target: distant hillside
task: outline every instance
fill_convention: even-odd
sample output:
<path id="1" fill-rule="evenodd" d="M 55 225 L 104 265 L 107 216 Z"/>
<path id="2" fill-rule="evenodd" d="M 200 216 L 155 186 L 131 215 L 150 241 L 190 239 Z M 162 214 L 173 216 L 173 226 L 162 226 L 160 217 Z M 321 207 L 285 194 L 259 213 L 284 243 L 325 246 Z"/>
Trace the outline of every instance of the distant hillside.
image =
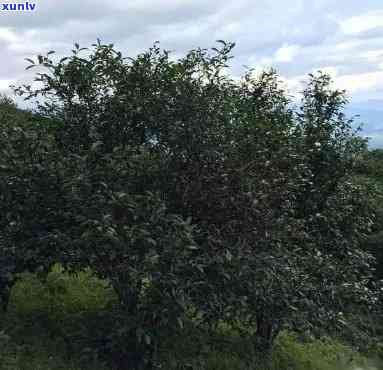
<path id="1" fill-rule="evenodd" d="M 363 131 L 362 131 L 365 136 L 370 137 L 370 148 L 383 148 L 383 100 L 367 100 L 369 101 L 351 103 L 346 109 L 346 113 L 350 115 L 359 115 L 356 121 L 363 124 Z"/>

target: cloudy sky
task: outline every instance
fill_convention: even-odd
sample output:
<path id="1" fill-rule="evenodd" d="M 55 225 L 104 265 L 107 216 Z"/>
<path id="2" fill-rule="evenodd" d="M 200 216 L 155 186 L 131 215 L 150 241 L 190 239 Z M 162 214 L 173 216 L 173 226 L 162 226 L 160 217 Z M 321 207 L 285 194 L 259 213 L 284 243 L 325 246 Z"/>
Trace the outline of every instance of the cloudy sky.
<path id="1" fill-rule="evenodd" d="M 180 55 L 192 47 L 213 47 L 217 38 L 236 42 L 233 64 L 233 73 L 239 75 L 244 71 L 244 66 L 259 68 L 272 66 L 277 69 L 292 92 L 299 91 L 307 73 L 322 69 L 332 74 L 337 87 L 347 90 L 351 99 L 349 114 L 361 114 L 361 120 L 365 122 L 364 133 L 371 138 L 372 146 L 383 146 L 383 0 L 224 0 L 35 0 L 28 0 L 37 6 L 34 12 L 14 12 L 0 11 L 0 48 L 1 52 L 0 91 L 6 92 L 9 84 L 31 80 L 31 74 L 25 71 L 26 63 L 23 58 L 52 50 L 68 55 L 74 42 L 79 42 L 81 46 L 88 46 L 99 38 L 104 42 L 113 42 L 124 54 L 133 56 L 151 46 L 154 41 L 159 40 L 164 48 L 173 50 L 175 55 Z"/>

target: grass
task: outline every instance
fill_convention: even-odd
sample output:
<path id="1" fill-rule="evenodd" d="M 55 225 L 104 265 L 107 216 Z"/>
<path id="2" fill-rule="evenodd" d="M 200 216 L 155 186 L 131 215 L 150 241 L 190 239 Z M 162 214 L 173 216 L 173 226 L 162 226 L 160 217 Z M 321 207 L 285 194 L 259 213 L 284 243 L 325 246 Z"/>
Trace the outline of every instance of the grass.
<path id="1" fill-rule="evenodd" d="M 59 266 L 55 266 L 43 284 L 34 274 L 23 274 L 13 289 L 8 313 L 0 318 L 0 370 L 113 370 L 96 351 L 100 342 L 108 331 L 109 324 L 103 315 L 115 304 L 116 298 L 113 290 L 106 282 L 95 277 L 90 270 L 74 274 L 64 273 Z M 212 332 L 196 327 L 191 321 L 179 336 L 163 339 L 160 354 L 162 362 L 167 364 L 161 369 L 172 370 L 262 370 L 254 368 L 251 345 L 227 325 L 223 324 L 217 332 Z M 303 342 L 291 333 L 283 332 L 278 338 L 274 348 L 272 370 L 381 370 L 383 366 L 373 362 L 346 345 L 329 338 Z M 382 346 L 377 346 L 369 356 L 383 356 Z"/>
<path id="2" fill-rule="evenodd" d="M 44 283 L 33 274 L 26 273 L 21 275 L 12 291 L 8 313 L 1 319 L 2 336 L 0 336 L 0 370 L 59 370 L 63 369 L 74 370 L 87 369 L 102 370 L 106 367 L 91 353 L 89 346 L 97 328 L 94 323 L 99 313 L 115 302 L 116 298 L 113 290 L 106 282 L 95 277 L 90 270 L 73 274 L 64 273 L 59 265 L 55 265 Z"/>

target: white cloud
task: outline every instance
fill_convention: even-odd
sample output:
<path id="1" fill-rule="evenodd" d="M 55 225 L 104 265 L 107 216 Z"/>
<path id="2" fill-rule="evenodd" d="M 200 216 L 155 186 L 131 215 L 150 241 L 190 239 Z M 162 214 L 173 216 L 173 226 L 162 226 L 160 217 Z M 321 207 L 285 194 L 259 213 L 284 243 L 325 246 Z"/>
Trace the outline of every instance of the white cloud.
<path id="1" fill-rule="evenodd" d="M 33 29 L 20 33 L 22 34 L 17 34 L 13 40 L 9 42 L 8 46 L 8 50 L 12 52 L 24 54 L 35 54 L 42 51 L 46 48 L 46 43 L 40 39 L 38 31 Z"/>
<path id="2" fill-rule="evenodd" d="M 2 92 L 9 90 L 9 86 L 14 83 L 14 80 L 4 79 L 0 79 L 0 91 L 4 91 Z"/>
<path id="3" fill-rule="evenodd" d="M 383 49 L 379 49 L 375 50 L 369 50 L 362 53 L 361 56 L 369 61 L 373 63 L 376 62 L 382 61 L 383 59 Z"/>
<path id="4" fill-rule="evenodd" d="M 268 68 L 273 66 L 277 63 L 288 63 L 292 62 L 301 49 L 300 45 L 294 44 L 284 44 L 279 48 L 275 52 L 272 56 L 266 56 L 252 55 L 248 57 L 248 62 L 252 65 L 258 67 L 264 68 Z"/>
<path id="5" fill-rule="evenodd" d="M 330 75 L 334 80 L 338 74 L 338 69 L 334 66 L 324 66 L 326 67 L 317 68 L 320 70 L 325 73 Z"/>
<path id="6" fill-rule="evenodd" d="M 301 93 L 303 89 L 304 85 L 305 76 L 301 75 L 303 76 L 297 76 L 293 78 L 291 78 L 281 77 L 280 79 L 282 83 L 286 89 L 288 91 L 289 95 L 293 97 L 293 99 L 297 100 L 301 97 Z"/>
<path id="7" fill-rule="evenodd" d="M 274 56 L 274 60 L 277 62 L 289 62 L 293 61 L 293 60 L 298 53 L 300 49 L 300 45 L 293 45 L 285 44 L 277 50 Z"/>
<path id="8" fill-rule="evenodd" d="M 383 86 L 383 71 L 377 71 L 373 72 L 356 74 L 345 75 L 337 77 L 334 80 L 336 87 L 340 89 L 345 89 L 349 93 L 359 93 L 365 91 L 371 91 Z"/>
<path id="9" fill-rule="evenodd" d="M 7 43 L 11 42 L 15 42 L 19 40 L 19 39 L 15 33 L 14 32 L 14 31 L 9 28 L 0 27 L 0 41 L 3 41 Z"/>
<path id="10" fill-rule="evenodd" d="M 339 52 L 345 52 L 349 51 L 358 47 L 362 42 L 363 41 L 357 39 L 355 40 L 348 40 L 337 44 L 336 47 Z"/>
<path id="11" fill-rule="evenodd" d="M 349 18 L 341 21 L 340 26 L 343 33 L 347 35 L 353 35 L 357 34 L 379 27 L 383 27 L 383 11 L 376 12 L 371 12 Z"/>

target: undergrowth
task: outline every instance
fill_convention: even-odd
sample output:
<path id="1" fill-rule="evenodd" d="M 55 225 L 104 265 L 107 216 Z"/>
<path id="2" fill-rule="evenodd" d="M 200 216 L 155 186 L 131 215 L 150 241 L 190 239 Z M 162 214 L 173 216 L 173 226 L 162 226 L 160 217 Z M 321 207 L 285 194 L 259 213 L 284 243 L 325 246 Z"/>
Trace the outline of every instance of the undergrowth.
<path id="1" fill-rule="evenodd" d="M 21 275 L 19 280 L 13 289 L 8 312 L 0 317 L 0 370 L 113 370 L 113 357 L 108 350 L 108 340 L 113 323 L 113 311 L 117 300 L 114 291 L 106 281 L 99 279 L 89 270 L 71 274 L 65 272 L 56 264 L 44 282 L 40 280 L 35 275 L 27 273 Z M 222 325 L 214 331 L 198 327 L 190 320 L 179 335 L 171 338 L 163 338 L 159 356 L 162 369 L 173 370 L 262 370 L 254 367 L 251 342 L 233 330 L 227 325 Z M 357 352 L 347 345 L 330 338 L 302 341 L 294 333 L 282 332 L 275 343 L 271 370 L 379 370 L 383 368 L 378 362 L 383 356 L 383 350 L 379 345 L 371 349 L 367 356 Z"/>

